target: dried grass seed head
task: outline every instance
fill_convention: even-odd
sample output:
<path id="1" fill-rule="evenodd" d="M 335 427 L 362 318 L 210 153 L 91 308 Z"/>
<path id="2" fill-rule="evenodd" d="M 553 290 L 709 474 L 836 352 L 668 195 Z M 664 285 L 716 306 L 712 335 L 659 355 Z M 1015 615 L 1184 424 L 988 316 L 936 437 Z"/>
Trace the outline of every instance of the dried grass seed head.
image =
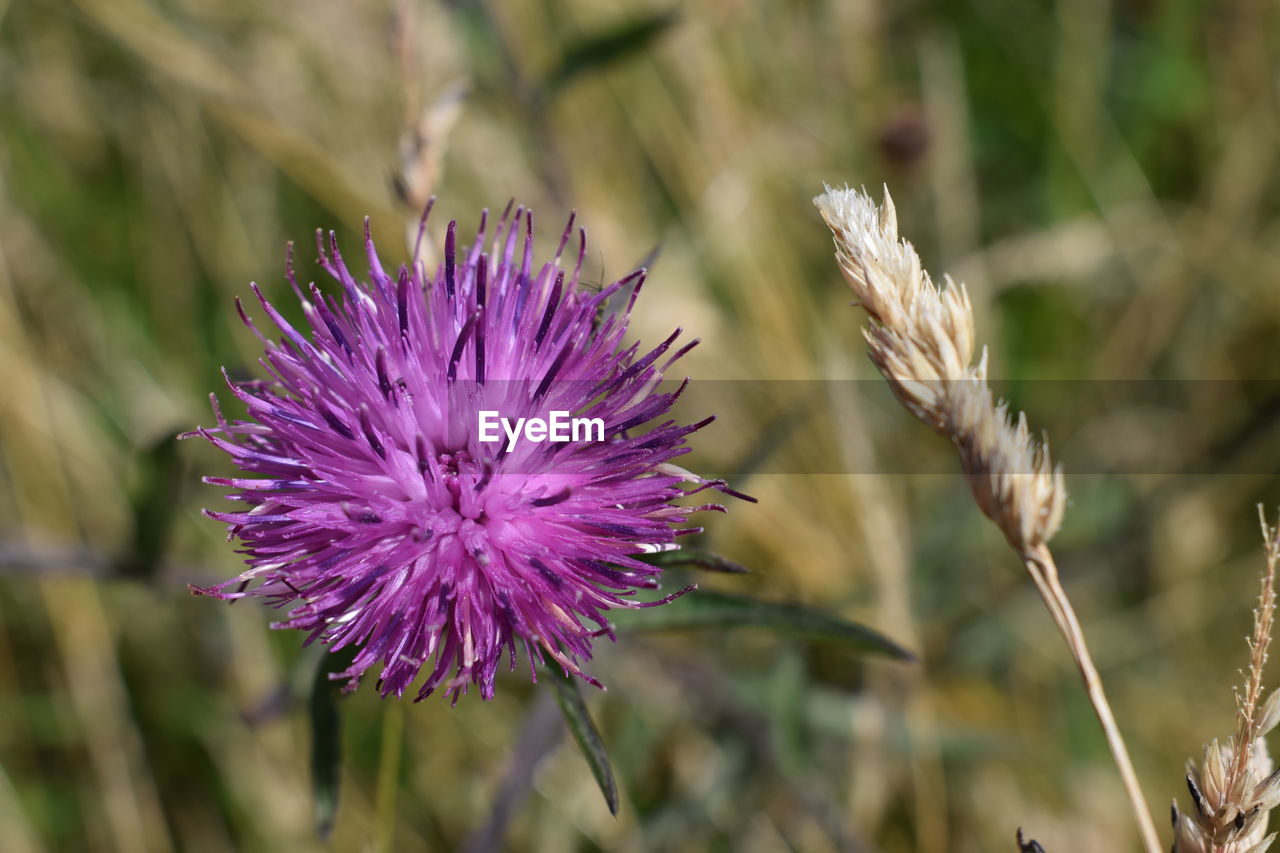
<path id="1" fill-rule="evenodd" d="M 888 191 L 879 206 L 862 190 L 828 188 L 814 202 L 835 237 L 837 263 L 850 287 L 873 321 L 864 331 L 870 357 L 909 411 L 957 445 L 976 503 L 997 524 L 1013 546 L 1025 554 L 1048 541 L 1061 525 L 1067 493 L 1061 470 L 1053 466 L 1046 447 L 1032 440 L 1024 416 L 1013 417 L 1004 403 L 997 403 L 987 383 L 986 352 L 974 363 L 976 351 L 973 308 L 966 289 L 946 276 L 941 287 L 932 281 L 911 244 L 899 237 L 895 209 Z"/>
<path id="2" fill-rule="evenodd" d="M 1258 602 L 1253 612 L 1253 630 L 1248 639 L 1250 658 L 1242 689 L 1237 689 L 1237 735 L 1224 741 L 1212 740 L 1207 744 L 1199 767 L 1189 763 L 1186 781 L 1193 809 L 1183 814 L 1173 803 L 1174 853 L 1262 853 L 1270 848 L 1276 834 L 1266 835 L 1270 811 L 1280 804 L 1280 771 L 1275 770 L 1264 739 L 1280 722 L 1280 693 L 1274 692 L 1263 702 L 1262 678 L 1274 625 L 1276 568 L 1280 553 L 1277 549 L 1277 531 L 1262 518 L 1262 528 L 1266 551 L 1266 568 L 1261 580 Z"/>

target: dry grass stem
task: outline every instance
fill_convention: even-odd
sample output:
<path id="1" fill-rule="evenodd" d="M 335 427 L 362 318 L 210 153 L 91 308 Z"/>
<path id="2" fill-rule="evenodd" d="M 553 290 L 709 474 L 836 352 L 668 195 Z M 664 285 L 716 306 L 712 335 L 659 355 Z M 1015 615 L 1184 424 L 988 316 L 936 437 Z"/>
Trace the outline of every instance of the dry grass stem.
<path id="1" fill-rule="evenodd" d="M 1243 688 L 1236 691 L 1237 733 L 1223 742 L 1215 739 L 1206 745 L 1199 769 L 1190 763 L 1186 780 L 1194 809 L 1182 814 L 1173 803 L 1174 853 L 1262 853 L 1269 849 L 1277 834 L 1266 834 L 1270 811 L 1280 804 L 1280 771 L 1275 770 L 1263 739 L 1280 721 L 1280 693 L 1273 692 L 1264 704 L 1262 679 L 1274 626 L 1276 565 L 1280 555 L 1280 531 L 1268 525 L 1260 507 L 1261 522 L 1267 559 L 1254 614 L 1253 630 L 1248 640 L 1250 658 Z"/>
<path id="2" fill-rule="evenodd" d="M 1032 440 L 1024 414 L 1013 415 L 1005 402 L 996 399 L 987 382 L 987 356 L 976 351 L 973 309 L 965 288 L 946 277 L 941 287 L 933 282 L 910 243 L 899 237 L 894 205 L 887 191 L 881 206 L 857 189 L 829 189 L 814 201 L 835 238 L 836 257 L 842 273 L 873 322 L 863 330 L 872 360 L 888 381 L 897 397 L 911 412 L 956 446 L 972 493 L 981 510 L 996 523 L 1025 564 L 1075 660 L 1125 786 L 1148 853 L 1161 851 L 1153 822 L 1070 601 L 1062 587 L 1048 543 L 1060 525 L 1067 496 L 1061 470 L 1053 466 L 1046 447 Z"/>

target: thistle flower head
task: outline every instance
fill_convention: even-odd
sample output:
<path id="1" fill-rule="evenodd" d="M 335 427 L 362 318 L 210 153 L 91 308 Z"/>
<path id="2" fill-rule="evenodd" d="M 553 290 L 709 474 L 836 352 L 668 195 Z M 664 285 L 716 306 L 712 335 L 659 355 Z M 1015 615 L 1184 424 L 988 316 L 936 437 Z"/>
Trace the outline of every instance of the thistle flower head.
<path id="1" fill-rule="evenodd" d="M 249 570 L 222 585 L 194 591 L 227 599 L 256 595 L 288 611 L 276 626 L 302 629 L 334 650 L 355 647 L 352 666 L 337 675 L 353 687 L 365 670 L 380 664 L 380 693 L 402 695 L 426 668 L 418 699 L 442 685 L 455 699 L 473 683 L 489 699 L 504 651 L 513 670 L 523 650 L 533 677 L 547 658 L 579 677 L 595 636 L 612 633 L 605 614 L 610 608 L 642 606 L 632 598 L 639 588 L 656 588 L 658 570 L 636 556 L 673 547 L 691 511 L 724 509 L 718 505 L 677 506 L 672 501 L 713 486 L 735 495 L 722 482 L 699 479 L 673 463 L 689 449 L 685 439 L 712 419 L 685 426 L 665 417 L 684 387 L 668 392 L 658 386 L 667 368 L 697 342 L 676 347 L 679 329 L 652 351 L 623 345 L 630 310 L 645 275 L 642 270 L 597 291 L 579 282 L 586 233 L 581 231 L 576 265 L 566 273 L 559 261 L 572 233 L 572 217 L 552 262 L 534 267 L 531 213 L 508 207 L 488 247 L 484 219 L 471 246 L 458 246 L 456 223 L 449 224 L 443 259 L 431 275 L 419 260 L 389 275 L 379 261 L 366 224 L 367 284 L 353 278 L 332 236 L 317 235 L 320 266 L 342 289 L 335 298 L 311 284 L 304 294 L 288 264 L 288 278 L 301 303 L 307 327 L 295 328 L 252 286 L 263 311 L 283 336 L 276 343 L 260 333 L 241 307 L 241 317 L 262 341 L 269 381 L 227 382 L 249 413 L 246 420 L 227 421 L 215 407 L 217 427 L 195 431 L 231 457 L 243 474 L 205 480 L 234 490 L 237 512 L 207 512 L 243 542 Z M 515 422 L 560 412 L 602 421 L 602 440 L 538 441 L 482 440 L 481 411 Z M 626 305 L 612 315 L 603 310 L 620 298 Z"/>

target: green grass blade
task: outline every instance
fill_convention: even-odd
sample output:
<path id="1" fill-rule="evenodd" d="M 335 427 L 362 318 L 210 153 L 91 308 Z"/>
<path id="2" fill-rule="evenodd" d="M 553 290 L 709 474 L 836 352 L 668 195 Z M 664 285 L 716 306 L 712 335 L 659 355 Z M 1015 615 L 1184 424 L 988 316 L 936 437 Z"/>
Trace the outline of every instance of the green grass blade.
<path id="1" fill-rule="evenodd" d="M 614 617 L 615 624 L 622 630 L 644 631 L 755 627 L 805 639 L 836 644 L 861 654 L 880 655 L 903 661 L 915 660 L 915 655 L 872 628 L 825 611 L 799 604 L 762 601 L 748 597 L 706 590 L 697 590 L 663 606 L 629 611 L 618 611 Z"/>
<path id="2" fill-rule="evenodd" d="M 309 704 L 309 716 L 311 740 L 311 769 L 314 803 L 314 816 L 317 835 L 324 841 L 332 830 L 337 810 L 342 756 L 342 739 L 341 718 L 337 703 L 341 689 L 340 684 L 330 679 L 329 675 L 349 667 L 355 651 L 349 649 L 334 653 L 327 653 L 321 658 L 314 677 Z"/>
<path id="3" fill-rule="evenodd" d="M 556 698 L 567 725 L 589 766 L 612 814 L 616 816 L 618 809 L 618 793 L 607 752 L 575 681 L 553 664 L 546 669 L 549 679 L 556 691 Z"/>
<path id="4" fill-rule="evenodd" d="M 572 80 L 583 74 L 600 69 L 645 49 L 676 22 L 676 14 L 669 11 L 648 16 L 594 33 L 568 45 L 555 68 L 546 77 L 545 90 L 550 93 L 556 93 Z"/>
<path id="5" fill-rule="evenodd" d="M 652 565 L 666 567 L 689 567 L 712 572 L 736 574 L 749 574 L 750 570 L 742 565 L 711 552 L 696 548 L 683 547 L 677 550 L 661 552 L 645 555 L 642 559 Z"/>
<path id="6" fill-rule="evenodd" d="M 128 548 L 117 560 L 116 570 L 122 575 L 149 581 L 155 576 L 168 545 L 176 512 L 180 506 L 179 497 L 183 476 L 183 462 L 177 451 L 177 428 L 173 428 L 160 439 L 139 454 L 139 480 L 131 502 L 133 529 Z"/>

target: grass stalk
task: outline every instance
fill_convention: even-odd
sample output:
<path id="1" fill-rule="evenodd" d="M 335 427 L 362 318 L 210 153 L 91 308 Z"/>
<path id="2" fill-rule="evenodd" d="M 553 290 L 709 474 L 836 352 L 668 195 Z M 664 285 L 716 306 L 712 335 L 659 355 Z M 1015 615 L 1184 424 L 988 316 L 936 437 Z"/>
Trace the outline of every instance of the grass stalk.
<path id="1" fill-rule="evenodd" d="M 965 287 L 946 277 L 941 286 L 934 283 L 911 244 L 899 236 L 895 207 L 887 191 L 879 206 L 864 191 L 829 189 L 814 200 L 835 239 L 837 264 L 871 322 L 863 331 L 870 357 L 905 408 L 955 446 L 975 504 L 998 526 L 1028 569 L 1079 670 L 1121 776 L 1147 853 L 1160 853 L 1161 848 L 1149 810 L 1070 601 L 1060 583 L 1057 568 L 1048 544 L 1059 528 L 1066 506 L 1066 485 L 1060 466 L 1053 465 L 1046 445 L 1033 439 L 1025 417 L 997 398 L 987 381 L 987 352 L 977 344 L 973 307 Z"/>
<path id="2" fill-rule="evenodd" d="M 1080 673 L 1088 697 L 1103 730 L 1114 762 L 1120 774 L 1147 853 L 1159 853 L 1162 849 L 1154 823 L 1126 746 L 1115 719 L 1073 607 L 1060 581 L 1055 559 L 1047 545 L 1041 544 L 1024 556 L 1025 564 L 1068 648 Z"/>

